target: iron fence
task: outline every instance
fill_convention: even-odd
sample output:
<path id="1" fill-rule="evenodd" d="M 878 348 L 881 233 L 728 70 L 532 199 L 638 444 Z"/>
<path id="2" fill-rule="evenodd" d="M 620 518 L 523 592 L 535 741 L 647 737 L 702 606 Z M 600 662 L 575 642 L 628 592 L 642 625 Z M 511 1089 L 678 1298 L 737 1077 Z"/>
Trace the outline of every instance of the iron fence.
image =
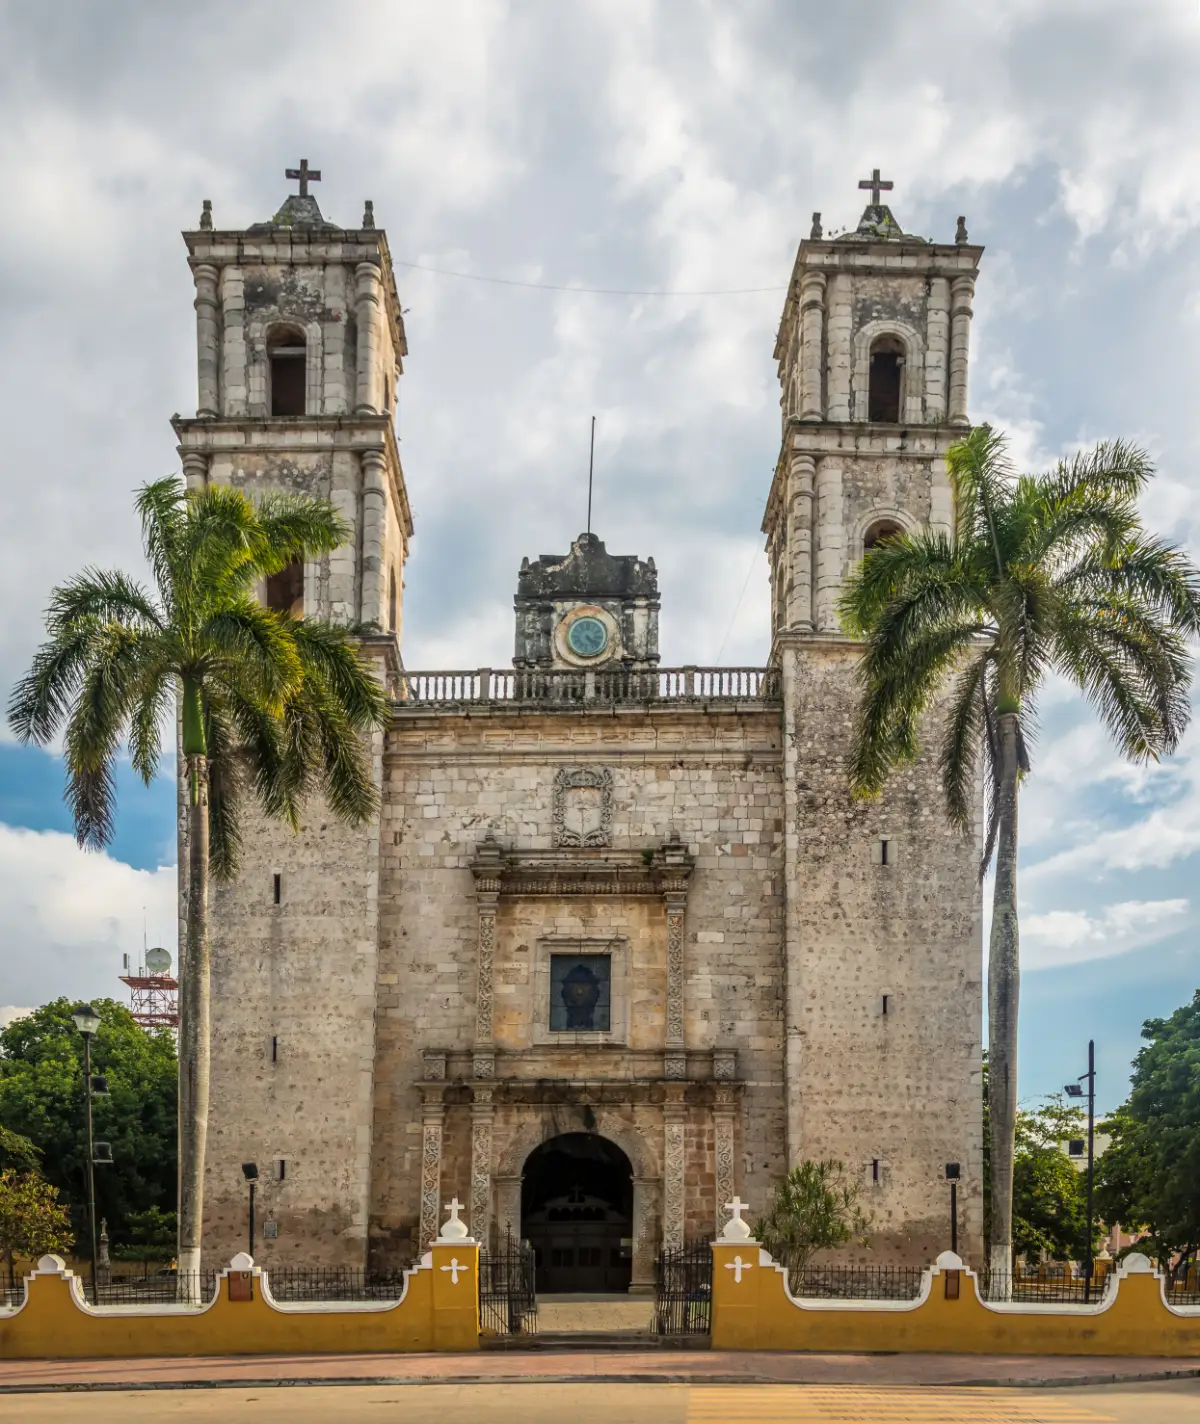
<path id="1" fill-rule="evenodd" d="M 789 1270 L 788 1288 L 793 1297 L 808 1299 L 902 1300 L 913 1300 L 919 1295 L 924 1271 L 918 1267 L 890 1266 L 850 1266 L 809 1264 L 797 1270 Z"/>
<path id="2" fill-rule="evenodd" d="M 655 1262 L 655 1297 L 654 1332 L 661 1336 L 707 1335 L 711 1332 L 712 1262 L 712 1247 L 705 1242 L 661 1251 Z"/>
<path id="3" fill-rule="evenodd" d="M 534 1252 L 529 1242 L 515 1239 L 509 1232 L 496 1250 L 482 1249 L 479 1261 L 481 1326 L 485 1334 L 512 1336 L 536 1334 L 537 1328 L 536 1272 Z"/>
<path id="4" fill-rule="evenodd" d="M 1096 1304 L 1105 1299 L 1114 1279 L 1111 1275 L 1093 1279 L 1089 1285 L 1084 1278 L 1068 1275 L 1053 1277 L 985 1271 L 979 1275 L 978 1286 L 981 1298 L 993 1302 L 1009 1302 L 1021 1304 L 1056 1304 L 1079 1305 Z"/>

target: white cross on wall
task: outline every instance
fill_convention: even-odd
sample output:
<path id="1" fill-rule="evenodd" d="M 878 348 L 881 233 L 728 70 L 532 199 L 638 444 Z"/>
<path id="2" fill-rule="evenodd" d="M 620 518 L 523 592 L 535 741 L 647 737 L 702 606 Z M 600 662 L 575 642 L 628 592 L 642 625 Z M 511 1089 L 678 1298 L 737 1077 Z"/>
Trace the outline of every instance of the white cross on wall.
<path id="1" fill-rule="evenodd" d="M 459 1272 L 464 1272 L 468 1269 L 467 1265 L 458 1263 L 456 1258 L 452 1258 L 451 1263 L 440 1268 L 442 1272 L 450 1272 L 452 1275 L 452 1284 L 457 1285 Z"/>
<path id="2" fill-rule="evenodd" d="M 752 1264 L 748 1262 L 744 1262 L 738 1254 L 732 1262 L 726 1263 L 725 1268 L 734 1271 L 734 1278 L 736 1285 L 741 1283 L 743 1271 L 749 1270 L 753 1268 Z"/>

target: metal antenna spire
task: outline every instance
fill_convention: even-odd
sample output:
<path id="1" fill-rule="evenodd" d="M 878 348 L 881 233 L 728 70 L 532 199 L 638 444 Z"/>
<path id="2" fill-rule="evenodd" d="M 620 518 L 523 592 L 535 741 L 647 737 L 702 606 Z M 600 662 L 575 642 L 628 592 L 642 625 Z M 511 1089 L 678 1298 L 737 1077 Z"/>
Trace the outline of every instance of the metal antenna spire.
<path id="1" fill-rule="evenodd" d="M 594 415 L 591 419 L 591 434 L 589 458 L 589 473 L 586 532 L 590 537 L 591 527 L 594 456 L 594 442 L 596 419 Z"/>

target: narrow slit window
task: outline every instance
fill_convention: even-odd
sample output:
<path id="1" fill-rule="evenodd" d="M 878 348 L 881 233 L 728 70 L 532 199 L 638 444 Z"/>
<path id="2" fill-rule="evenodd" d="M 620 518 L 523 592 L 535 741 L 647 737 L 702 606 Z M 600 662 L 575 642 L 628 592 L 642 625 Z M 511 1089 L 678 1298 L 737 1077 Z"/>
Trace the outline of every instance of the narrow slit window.
<path id="1" fill-rule="evenodd" d="M 280 1158 L 277 1163 L 277 1180 L 281 1182 L 285 1180 L 286 1176 L 286 1161 Z"/>
<path id="2" fill-rule="evenodd" d="M 880 1159 L 873 1159 L 872 1164 L 872 1181 L 877 1184 L 880 1180 L 880 1174 L 881 1164 Z"/>
<path id="3" fill-rule="evenodd" d="M 273 903 L 278 906 L 281 902 L 281 886 L 282 878 L 280 873 L 273 874 Z"/>
<path id="4" fill-rule="evenodd" d="M 880 841 L 880 864 L 886 867 L 889 863 L 889 842 L 887 838 Z"/>
<path id="5" fill-rule="evenodd" d="M 881 1012 L 882 1016 L 887 1016 L 889 1012 L 890 995 L 884 994 L 881 1001 Z"/>
<path id="6" fill-rule="evenodd" d="M 273 1036 L 271 1040 L 271 1061 L 274 1063 L 278 1061 L 278 1036 Z"/>

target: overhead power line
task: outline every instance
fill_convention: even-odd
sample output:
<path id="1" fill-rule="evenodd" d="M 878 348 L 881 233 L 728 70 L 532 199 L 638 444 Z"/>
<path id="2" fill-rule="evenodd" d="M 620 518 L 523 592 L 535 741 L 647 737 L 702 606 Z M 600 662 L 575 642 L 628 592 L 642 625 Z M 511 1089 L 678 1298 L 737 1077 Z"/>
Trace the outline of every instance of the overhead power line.
<path id="1" fill-rule="evenodd" d="M 707 297 L 786 292 L 787 287 L 778 285 L 729 289 L 619 289 L 524 281 L 444 269 L 416 262 L 393 259 L 394 265 L 410 269 L 458 279 L 526 289 L 612 296 L 669 297 Z"/>

